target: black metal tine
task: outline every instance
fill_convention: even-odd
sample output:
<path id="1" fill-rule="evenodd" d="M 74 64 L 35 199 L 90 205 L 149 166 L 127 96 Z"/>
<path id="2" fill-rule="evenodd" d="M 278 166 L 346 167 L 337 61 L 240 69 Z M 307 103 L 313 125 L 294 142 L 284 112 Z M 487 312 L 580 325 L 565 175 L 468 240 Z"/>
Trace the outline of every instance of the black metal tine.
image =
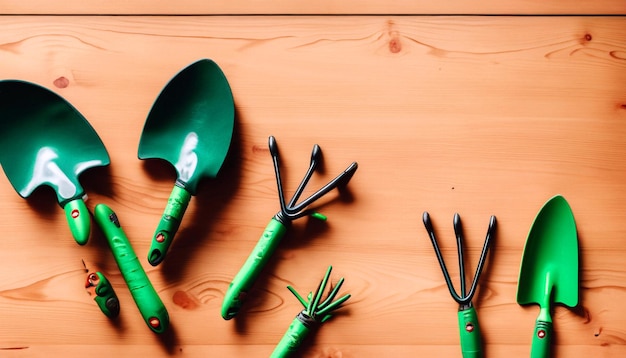
<path id="1" fill-rule="evenodd" d="M 268 144 L 273 163 L 277 185 L 278 193 L 280 204 L 281 210 L 285 212 L 286 206 L 282 184 L 281 174 L 280 173 L 280 169 L 279 156 L 278 149 L 275 137 L 270 136 L 268 140 Z"/>
<path id="2" fill-rule="evenodd" d="M 300 183 L 294 194 L 287 204 L 285 198 L 280 171 L 280 167 L 278 147 L 275 137 L 270 136 L 268 145 L 273 162 L 281 209 L 288 219 L 295 219 L 312 213 L 312 210 L 303 210 L 309 205 L 340 185 L 346 184 L 354 174 L 358 166 L 355 161 L 345 170 L 335 178 L 297 205 L 296 202 L 300 197 L 313 174 L 318 164 L 322 153 L 319 145 L 315 144 L 312 150 L 310 165 L 303 179 Z"/>
<path id="3" fill-rule="evenodd" d="M 322 197 L 323 196 L 340 185 L 345 185 L 353 175 L 358 167 L 357 163 L 353 162 L 352 164 L 347 167 L 344 171 L 332 180 L 310 196 L 302 201 L 302 202 L 294 206 L 286 208 L 287 214 L 292 215 L 296 215 L 300 212 L 306 207 Z"/>
<path id="4" fill-rule="evenodd" d="M 460 215 L 457 213 L 455 213 L 453 221 L 454 230 L 456 238 L 457 244 L 458 257 L 460 274 L 460 286 L 461 294 L 462 298 L 466 298 L 466 280 L 464 262 L 464 252 L 463 237 L 461 221 Z"/>
<path id="5" fill-rule="evenodd" d="M 450 293 L 453 298 L 457 303 L 462 304 L 467 303 L 465 299 L 460 297 L 456 292 L 453 285 L 451 280 L 443 258 L 436 239 L 431 221 L 428 212 L 423 212 L 423 221 L 426 229 L 428 233 L 439 263 L 445 280 Z"/>
<path id="6" fill-rule="evenodd" d="M 492 236 L 497 224 L 496 217 L 492 215 L 490 219 L 485 241 L 482 250 L 479 261 L 472 283 L 469 293 L 467 296 L 468 302 L 471 301 L 476 289 L 478 280 L 482 272 L 487 253 L 489 249 L 490 243 Z"/>
<path id="7" fill-rule="evenodd" d="M 315 170 L 319 161 L 321 154 L 321 149 L 319 145 L 315 144 L 312 150 L 310 164 L 308 169 L 306 173 L 295 192 L 292 198 L 286 207 L 290 208 L 294 206 L 304 190 L 307 184 Z"/>

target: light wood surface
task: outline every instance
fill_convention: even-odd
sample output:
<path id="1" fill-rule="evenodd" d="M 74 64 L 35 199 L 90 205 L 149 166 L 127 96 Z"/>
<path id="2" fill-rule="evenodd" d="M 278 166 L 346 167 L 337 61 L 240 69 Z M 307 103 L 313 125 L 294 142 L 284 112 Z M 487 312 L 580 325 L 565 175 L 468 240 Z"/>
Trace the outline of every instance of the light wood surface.
<path id="1" fill-rule="evenodd" d="M 0 18 L 0 79 L 15 78 L 42 84 L 67 99 L 89 120 L 107 146 L 112 162 L 109 168 L 89 170 L 80 178 L 89 195 L 88 207 L 104 202 L 114 209 L 171 316 L 172 329 L 161 337 L 150 332 L 141 319 L 98 228 L 85 248 L 74 243 L 52 192 L 43 189 L 26 201 L 17 196 L 4 175 L 0 175 L 0 202 L 3 237 L 0 248 L 0 357 L 111 356 L 267 357 L 301 307 L 285 287 L 290 284 L 302 293 L 315 288 L 329 263 L 334 267 L 333 278 L 345 277 L 344 291 L 353 295 L 341 314 L 324 324 L 299 353 L 305 357 L 460 357 L 455 303 L 449 295 L 420 216 L 426 210 L 432 215 L 452 275 L 457 275 L 452 216 L 459 211 L 465 227 L 469 273 L 473 273 L 491 214 L 498 216 L 498 231 L 475 299 L 488 357 L 527 357 L 537 306 L 521 307 L 515 301 L 520 259 L 530 224 L 542 204 L 554 194 L 563 194 L 572 206 L 578 227 L 581 262 L 579 308 L 556 307 L 554 357 L 621 357 L 626 355 L 626 180 L 626 18 L 594 16 L 525 17 L 439 16 L 4 16 Z M 237 113 L 233 150 L 217 179 L 204 182 L 193 200 L 166 262 L 153 269 L 145 259 L 151 238 L 176 176 L 168 163 L 139 161 L 136 154 L 143 123 L 158 92 L 179 69 L 200 58 L 211 58 L 221 66 L 232 87 Z M 244 313 L 233 321 L 223 321 L 219 313 L 225 289 L 256 243 L 269 219 L 279 208 L 271 159 L 266 146 L 269 134 L 277 137 L 283 158 L 287 192 L 293 192 L 306 168 L 313 143 L 324 151 L 324 171 L 312 180 L 311 187 L 319 186 L 355 160 L 360 164 L 346 195 L 321 207 L 329 222 L 296 221 L 249 298 Z M 81 261 L 106 273 L 121 299 L 122 311 L 118 321 L 108 321 L 84 290 L 85 270 Z"/>
<path id="2" fill-rule="evenodd" d="M 422 15 L 445 14 L 466 15 L 470 14 L 485 15 L 508 15 L 512 14 L 523 15 L 570 15 L 574 14 L 581 15 L 622 15 L 626 14 L 626 5 L 623 0 L 564 0 L 544 1 L 522 0 L 503 1 L 493 0 L 476 1 L 464 0 L 435 1 L 421 0 L 319 0 L 315 1 L 301 0 L 218 0 L 209 2 L 201 0 L 182 0 L 174 2 L 165 0 L 143 0 L 127 1 L 123 0 L 95 1 L 68 0 L 61 2 L 52 2 L 44 0 L 0 0 L 0 14 L 86 14 L 91 15 L 95 14 L 176 15 L 264 15 L 273 14 L 290 15 L 307 14 L 324 15 L 351 14 L 370 15 L 374 14 L 391 15 Z"/>

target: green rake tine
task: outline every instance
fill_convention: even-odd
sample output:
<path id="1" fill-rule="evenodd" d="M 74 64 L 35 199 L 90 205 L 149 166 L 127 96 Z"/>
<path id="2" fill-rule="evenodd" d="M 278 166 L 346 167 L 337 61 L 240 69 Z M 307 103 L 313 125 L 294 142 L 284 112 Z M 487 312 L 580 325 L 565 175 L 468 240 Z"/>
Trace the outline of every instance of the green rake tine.
<path id="1" fill-rule="evenodd" d="M 288 290 L 296 297 L 303 306 L 304 307 L 306 308 L 308 304 L 306 300 L 300 295 L 298 293 L 293 287 L 289 286 L 287 286 Z"/>

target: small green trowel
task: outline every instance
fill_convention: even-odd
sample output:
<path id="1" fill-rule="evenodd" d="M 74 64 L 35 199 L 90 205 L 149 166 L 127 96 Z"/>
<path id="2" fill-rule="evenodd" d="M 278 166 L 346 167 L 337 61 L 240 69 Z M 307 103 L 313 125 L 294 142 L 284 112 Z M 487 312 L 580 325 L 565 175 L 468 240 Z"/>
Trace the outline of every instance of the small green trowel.
<path id="1" fill-rule="evenodd" d="M 234 104 L 230 87 L 224 74 L 216 63 L 208 59 L 202 59 L 191 64 L 174 76 L 158 96 L 146 120 L 138 148 L 138 157 L 142 159 L 159 158 L 171 163 L 176 169 L 177 179 L 159 224 L 155 231 L 147 259 L 151 265 L 156 266 L 164 260 L 168 249 L 178 229 L 192 195 L 196 194 L 198 184 L 203 177 L 215 178 L 221 167 L 229 150 L 234 128 Z"/>
<path id="2" fill-rule="evenodd" d="M 82 246 L 89 240 L 90 226 L 90 215 L 83 200 L 86 195 L 78 180 L 79 175 L 89 168 L 108 165 L 110 161 L 108 154 L 100 138 L 88 122 L 71 104 L 55 93 L 36 84 L 15 80 L 2 80 L 0 86 L 0 163 L 10 182 L 19 195 L 26 199 L 38 186 L 47 185 L 55 190 L 58 202 L 64 209 L 69 226 L 74 238 Z"/>
<path id="3" fill-rule="evenodd" d="M 559 303 L 573 308 L 578 305 L 579 283 L 578 277 L 579 261 L 578 242 L 576 226 L 572 210 L 564 197 L 557 195 L 546 202 L 537 215 L 528 235 L 522 259 L 518 284 L 517 301 L 519 305 L 537 304 L 541 307 L 536 322 L 532 341 L 531 358 L 550 357 L 550 343 L 552 336 L 552 320 L 550 310 L 553 303 Z"/>

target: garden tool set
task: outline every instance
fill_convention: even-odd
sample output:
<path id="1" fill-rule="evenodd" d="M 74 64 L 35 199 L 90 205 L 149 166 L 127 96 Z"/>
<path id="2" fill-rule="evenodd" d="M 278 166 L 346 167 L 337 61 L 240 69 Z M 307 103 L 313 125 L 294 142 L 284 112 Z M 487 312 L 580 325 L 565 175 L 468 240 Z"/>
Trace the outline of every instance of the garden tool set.
<path id="1" fill-rule="evenodd" d="M 84 201 L 87 196 L 79 181 L 80 174 L 91 168 L 110 165 L 110 159 L 102 141 L 88 122 L 70 103 L 46 88 L 24 81 L 0 80 L 0 164 L 13 188 L 22 198 L 27 198 L 40 186 L 51 187 L 64 211 L 72 236 L 79 245 L 86 245 L 90 236 L 91 216 Z M 228 154 L 233 135 L 235 111 L 232 93 L 225 75 L 214 61 L 202 59 L 187 66 L 172 78 L 157 97 L 145 121 L 137 151 L 138 159 L 161 159 L 174 166 L 177 176 L 174 187 L 152 238 L 147 260 L 153 267 L 163 262 L 192 196 L 196 195 L 200 181 L 205 178 L 216 178 Z M 517 302 L 521 305 L 538 304 L 540 308 L 532 338 L 531 357 L 548 357 L 553 333 L 551 311 L 553 302 L 572 307 L 578 305 L 578 242 L 576 226 L 571 208 L 563 196 L 557 195 L 546 202 L 537 215 L 528 234 L 519 272 Z M 221 316 L 226 320 L 234 318 L 239 312 L 244 300 L 294 220 L 307 216 L 321 220 L 327 219 L 311 206 L 325 195 L 348 184 L 359 166 L 354 162 L 332 180 L 304 200 L 299 200 L 322 158 L 320 145 L 314 145 L 306 173 L 290 200 L 285 198 L 277 140 L 270 135 L 268 145 L 274 168 L 280 209 L 270 220 L 253 250 L 228 287 L 222 303 Z M 143 268 L 114 211 L 102 203 L 95 205 L 93 217 L 104 234 L 118 267 L 143 320 L 154 333 L 163 333 L 168 329 L 170 317 L 166 308 Z M 456 291 L 445 263 L 428 212 L 424 212 L 423 221 L 451 296 L 459 304 L 458 319 L 462 357 L 482 357 L 481 332 L 472 300 L 477 291 L 478 282 L 495 235 L 496 218 L 492 215 L 475 273 L 468 291 L 465 276 L 464 247 L 460 216 L 455 213 L 453 222 L 457 247 L 460 278 L 460 292 Z M 335 300 L 344 281 L 342 277 L 323 298 L 333 267 L 329 267 L 316 291 L 302 297 L 292 286 L 287 287 L 305 308 L 294 319 L 271 357 L 287 357 L 295 351 L 309 332 L 328 320 L 334 311 L 351 297 L 347 294 Z M 111 283 L 101 271 L 88 271 L 85 287 L 105 316 L 115 320 L 120 311 L 120 301 Z"/>

